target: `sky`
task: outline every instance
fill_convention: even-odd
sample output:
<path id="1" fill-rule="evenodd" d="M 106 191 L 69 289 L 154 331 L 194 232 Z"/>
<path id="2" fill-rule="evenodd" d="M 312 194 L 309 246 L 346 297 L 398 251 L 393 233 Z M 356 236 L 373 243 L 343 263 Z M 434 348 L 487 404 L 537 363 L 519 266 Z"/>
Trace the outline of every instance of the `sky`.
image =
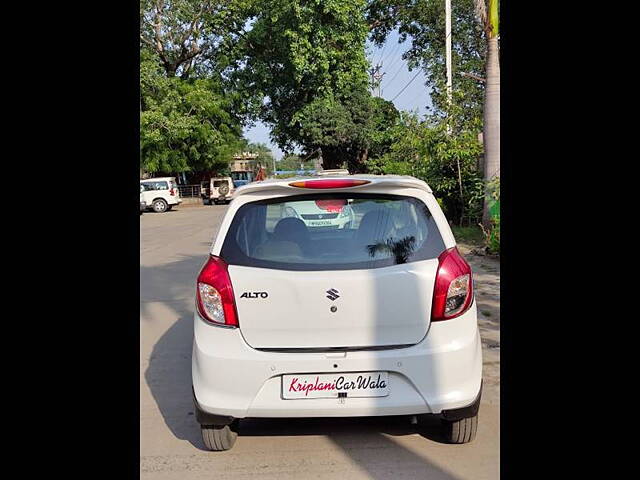
<path id="1" fill-rule="evenodd" d="M 398 45 L 399 34 L 396 30 L 389 35 L 385 44 L 378 48 L 367 42 L 368 58 L 372 64 L 382 63 L 381 72 L 385 72 L 381 84 L 381 96 L 387 100 L 391 100 L 398 110 L 416 111 L 421 115 L 425 115 L 427 106 L 431 106 L 431 100 L 426 86 L 424 72 L 413 69 L 412 73 L 408 71 L 406 63 L 400 56 L 410 47 L 410 39 Z M 263 143 L 270 147 L 276 159 L 282 158 L 283 152 L 269 139 L 269 127 L 259 122 L 252 127 L 245 129 L 244 134 L 247 139 L 254 143 Z"/>

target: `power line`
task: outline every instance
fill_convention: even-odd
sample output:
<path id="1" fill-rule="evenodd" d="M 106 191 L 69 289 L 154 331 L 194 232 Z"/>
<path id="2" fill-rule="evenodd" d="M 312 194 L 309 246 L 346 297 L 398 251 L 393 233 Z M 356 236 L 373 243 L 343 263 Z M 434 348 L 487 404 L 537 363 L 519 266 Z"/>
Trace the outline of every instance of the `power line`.
<path id="1" fill-rule="evenodd" d="M 393 102 L 413 81 L 421 72 L 421 70 L 418 70 L 414 76 L 400 91 L 397 95 L 390 100 Z"/>
<path id="2" fill-rule="evenodd" d="M 379 61 L 376 63 L 382 63 L 382 61 L 384 54 L 385 49 L 386 51 L 387 42 L 385 42 L 383 46 L 382 50 L 380 54 Z"/>
<path id="3" fill-rule="evenodd" d="M 399 67 L 395 74 L 387 84 L 386 87 L 389 87 L 402 70 L 404 65 L 404 59 L 403 61 Z"/>
<path id="4" fill-rule="evenodd" d="M 387 59 L 392 58 L 398 51 L 400 47 L 400 42 L 397 42 L 394 49 L 391 51 L 387 57 Z M 396 63 L 398 58 L 397 57 L 393 63 Z"/>
<path id="5" fill-rule="evenodd" d="M 395 58 L 390 64 L 388 68 L 391 70 L 393 66 L 397 64 L 398 60 L 404 61 L 403 57 L 402 59 L 402 54 L 401 54 Z M 397 53 L 399 53 L 400 45 L 402 44 L 398 43 L 394 52 L 391 53 L 388 58 L 394 57 L 393 56 Z"/>

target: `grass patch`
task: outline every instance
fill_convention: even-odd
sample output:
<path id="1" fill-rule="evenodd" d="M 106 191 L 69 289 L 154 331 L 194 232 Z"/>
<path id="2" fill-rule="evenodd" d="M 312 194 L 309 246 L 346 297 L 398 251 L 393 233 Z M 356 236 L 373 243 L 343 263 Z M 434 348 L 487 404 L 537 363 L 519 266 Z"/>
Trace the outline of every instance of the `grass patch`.
<path id="1" fill-rule="evenodd" d="M 469 244 L 475 246 L 480 247 L 484 246 L 484 236 L 482 231 L 479 226 L 452 226 L 452 231 L 457 242 L 462 243 Z"/>

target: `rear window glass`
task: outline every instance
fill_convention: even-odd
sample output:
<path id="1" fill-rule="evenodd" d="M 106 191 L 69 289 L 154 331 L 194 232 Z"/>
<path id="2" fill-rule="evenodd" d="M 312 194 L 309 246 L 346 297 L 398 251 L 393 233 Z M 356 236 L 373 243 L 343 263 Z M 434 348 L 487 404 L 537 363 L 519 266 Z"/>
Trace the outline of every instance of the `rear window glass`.
<path id="1" fill-rule="evenodd" d="M 141 183 L 146 191 L 163 190 L 169 190 L 169 186 L 167 182 L 165 181 L 159 181 L 157 182 L 145 182 Z"/>
<path id="2" fill-rule="evenodd" d="M 222 247 L 221 255 L 228 264 L 288 270 L 337 270 L 377 268 L 439 257 L 445 247 L 432 215 L 424 203 L 416 198 L 394 195 L 352 194 L 319 194 L 279 198 L 248 203 L 239 208 L 235 215 Z"/>

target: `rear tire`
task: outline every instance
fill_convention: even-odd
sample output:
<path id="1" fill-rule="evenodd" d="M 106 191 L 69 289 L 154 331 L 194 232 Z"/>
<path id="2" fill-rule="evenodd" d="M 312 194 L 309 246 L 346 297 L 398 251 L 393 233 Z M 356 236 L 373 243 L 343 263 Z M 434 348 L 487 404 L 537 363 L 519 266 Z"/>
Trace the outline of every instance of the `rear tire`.
<path id="1" fill-rule="evenodd" d="M 448 443 L 457 444 L 461 444 L 468 443 L 474 440 L 476 436 L 478 423 L 478 415 L 476 414 L 475 416 L 454 421 L 443 420 L 443 432 Z"/>
<path id="2" fill-rule="evenodd" d="M 237 421 L 234 421 L 232 424 L 223 426 L 201 425 L 201 430 L 203 441 L 207 449 L 213 451 L 225 451 L 231 449 L 235 444 L 237 437 Z"/>
<path id="3" fill-rule="evenodd" d="M 152 207 L 155 213 L 163 213 L 167 211 L 168 206 L 165 200 L 161 199 L 157 199 L 153 201 Z"/>

